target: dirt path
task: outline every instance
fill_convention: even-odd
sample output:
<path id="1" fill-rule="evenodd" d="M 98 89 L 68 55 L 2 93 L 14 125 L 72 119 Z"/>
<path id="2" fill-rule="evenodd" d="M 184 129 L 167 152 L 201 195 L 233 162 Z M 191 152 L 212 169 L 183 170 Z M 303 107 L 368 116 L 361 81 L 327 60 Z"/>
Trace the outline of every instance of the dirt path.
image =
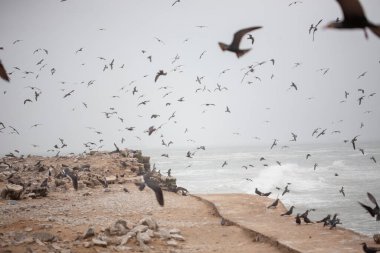
<path id="1" fill-rule="evenodd" d="M 248 252 L 279 252 L 277 249 L 265 243 L 254 242 L 252 237 L 241 229 L 235 226 L 224 226 L 220 224 L 221 220 L 210 206 L 192 196 L 181 196 L 174 193 L 165 192 L 165 207 L 160 207 L 156 201 L 153 192 L 149 189 L 140 192 L 133 183 L 123 185 L 111 185 L 108 193 L 101 188 L 86 190 L 59 192 L 52 192 L 48 197 L 39 199 L 29 199 L 20 201 L 0 200 L 0 209 L 2 214 L 0 220 L 0 252 L 118 252 L 122 251 L 135 252 L 147 251 L 156 252 Z M 95 237 L 101 237 L 104 230 L 120 219 L 125 221 L 132 226 L 145 217 L 151 217 L 156 220 L 161 230 L 179 229 L 185 241 L 176 241 L 176 246 L 167 246 L 167 240 L 155 237 L 147 244 L 149 248 L 140 247 L 135 238 L 122 247 L 116 244 L 110 243 L 105 247 L 96 246 L 92 245 L 92 238 L 84 239 L 78 239 L 91 225 L 95 230 Z M 59 238 L 53 242 L 43 242 L 30 239 L 38 232 L 46 232 Z M 124 186 L 130 190 L 129 194 L 123 191 Z"/>

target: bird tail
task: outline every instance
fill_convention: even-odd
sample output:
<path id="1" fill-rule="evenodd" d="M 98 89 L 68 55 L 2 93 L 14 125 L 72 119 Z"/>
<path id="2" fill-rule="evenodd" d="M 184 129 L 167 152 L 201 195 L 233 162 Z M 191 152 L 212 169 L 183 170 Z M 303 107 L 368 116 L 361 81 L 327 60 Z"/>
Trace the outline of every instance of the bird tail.
<path id="1" fill-rule="evenodd" d="M 218 43 L 220 48 L 221 48 L 222 51 L 224 51 L 228 49 L 228 45 L 221 42 Z"/>
<path id="2" fill-rule="evenodd" d="M 242 49 L 244 50 L 239 50 L 235 52 L 237 57 L 239 58 L 251 50 L 252 49 Z"/>
<path id="3" fill-rule="evenodd" d="M 376 26 L 375 25 L 368 28 L 375 34 L 376 35 L 378 36 L 376 37 L 380 37 L 380 25 Z"/>

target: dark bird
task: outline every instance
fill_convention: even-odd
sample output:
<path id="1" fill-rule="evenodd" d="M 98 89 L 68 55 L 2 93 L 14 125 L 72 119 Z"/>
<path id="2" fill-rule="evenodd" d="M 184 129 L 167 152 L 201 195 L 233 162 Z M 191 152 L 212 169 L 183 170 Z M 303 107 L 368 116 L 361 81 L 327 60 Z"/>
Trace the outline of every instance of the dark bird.
<path id="1" fill-rule="evenodd" d="M 225 112 L 230 113 L 231 113 L 229 107 L 227 105 L 226 108 Z"/>
<path id="2" fill-rule="evenodd" d="M 380 37 L 380 26 L 374 24 L 367 20 L 363 9 L 359 1 L 360 0 L 337 0 L 337 1 L 341 8 L 343 12 L 344 18 L 341 22 L 331 22 L 325 27 L 329 28 L 346 29 L 352 29 L 354 28 L 363 29 L 366 39 L 368 39 L 368 35 L 366 29 L 369 28 L 376 36 Z"/>
<path id="3" fill-rule="evenodd" d="M 149 136 L 155 131 L 157 130 L 154 126 L 150 126 L 152 127 L 148 127 L 150 128 L 144 132 L 148 132 Z"/>
<path id="4" fill-rule="evenodd" d="M 364 72 L 358 76 L 357 79 L 359 79 L 365 76 L 367 72 Z M 364 89 L 363 92 L 364 94 Z"/>
<path id="5" fill-rule="evenodd" d="M 287 193 L 291 191 L 288 189 L 288 185 L 286 185 L 282 194 L 282 196 Z"/>
<path id="6" fill-rule="evenodd" d="M 331 216 L 329 213 L 327 216 L 322 219 L 316 222 L 319 223 L 323 223 L 321 222 L 325 223 L 330 221 L 331 217 Z"/>
<path id="7" fill-rule="evenodd" d="M 373 160 L 374 163 L 378 163 L 377 162 L 374 156 L 371 156 L 370 159 Z"/>
<path id="8" fill-rule="evenodd" d="M 255 189 L 255 193 L 260 196 L 266 196 L 266 197 L 270 195 L 271 193 L 272 192 L 263 193 L 256 188 Z"/>
<path id="9" fill-rule="evenodd" d="M 309 29 L 309 35 L 312 31 L 313 33 L 313 40 L 314 42 L 314 38 L 315 32 L 319 29 L 317 28 L 318 26 L 322 21 L 322 19 L 315 25 L 312 24 Z"/>
<path id="10" fill-rule="evenodd" d="M 314 165 L 314 169 L 315 171 L 318 165 L 316 162 Z"/>
<path id="11" fill-rule="evenodd" d="M 222 168 L 228 164 L 227 161 L 224 161 L 222 165 Z"/>
<path id="12" fill-rule="evenodd" d="M 274 142 L 272 144 L 270 149 L 274 149 L 272 148 L 277 145 L 277 141 L 279 140 L 275 139 L 274 138 Z"/>
<path id="13" fill-rule="evenodd" d="M 286 212 L 282 214 L 281 215 L 281 216 L 290 215 L 292 214 L 293 210 L 295 207 L 293 206 L 291 206 L 289 210 Z"/>
<path id="14" fill-rule="evenodd" d="M 375 198 L 371 193 L 367 192 L 367 195 L 370 201 L 374 204 L 375 204 L 375 207 L 373 208 L 364 204 L 360 202 L 358 202 L 363 208 L 367 210 L 369 214 L 373 217 L 376 217 L 376 220 L 379 221 L 380 221 L 380 209 L 377 202 Z"/>
<path id="15" fill-rule="evenodd" d="M 291 134 L 293 138 L 293 139 L 289 141 L 297 141 L 297 137 L 298 137 L 296 134 L 292 133 Z"/>
<path id="16" fill-rule="evenodd" d="M 359 151 L 363 154 L 361 155 L 364 155 L 364 149 L 360 148 L 359 147 Z"/>
<path id="17" fill-rule="evenodd" d="M 226 43 L 219 42 L 219 45 L 222 50 L 224 51 L 226 50 L 235 53 L 238 58 L 242 56 L 247 53 L 251 49 L 239 49 L 239 45 L 243 36 L 247 33 L 257 29 L 263 28 L 259 26 L 256 27 L 253 27 L 242 29 L 236 32 L 230 45 L 224 44 Z"/>
<path id="18" fill-rule="evenodd" d="M 72 171 L 68 168 L 65 168 L 62 172 L 64 176 L 71 178 L 73 186 L 75 190 L 78 190 L 78 178 L 77 174 Z"/>
<path id="19" fill-rule="evenodd" d="M 345 197 L 344 187 L 342 186 L 340 190 L 338 191 Z"/>
<path id="20" fill-rule="evenodd" d="M 355 142 L 357 141 L 357 137 L 360 135 L 356 136 L 351 140 L 352 146 L 353 144 L 353 148 L 355 151 L 356 147 Z"/>
<path id="21" fill-rule="evenodd" d="M 295 218 L 295 222 L 296 220 L 297 225 L 301 225 L 301 220 L 299 212 Z"/>
<path id="22" fill-rule="evenodd" d="M 65 98 L 71 95 L 75 90 L 71 90 L 71 91 L 65 94 L 63 98 Z"/>
<path id="23" fill-rule="evenodd" d="M 167 75 L 167 73 L 162 70 L 159 70 L 159 73 L 158 71 L 155 77 L 155 83 L 161 75 Z"/>
<path id="24" fill-rule="evenodd" d="M 319 133 L 316 137 L 317 138 L 318 138 L 322 135 L 325 135 L 325 133 L 327 129 L 323 129 L 325 130 L 321 130 L 323 131 Z"/>
<path id="25" fill-rule="evenodd" d="M 361 243 L 363 250 L 365 253 L 373 253 L 380 252 L 380 248 L 370 247 L 369 248 L 365 242 L 364 242 L 362 243 Z"/>
<path id="26" fill-rule="evenodd" d="M 150 188 L 155 192 L 156 198 L 158 202 L 161 206 L 164 206 L 164 198 L 163 193 L 161 188 L 151 177 L 150 173 L 148 173 L 143 176 L 143 182 L 139 184 L 138 183 L 139 189 L 141 192 L 145 187 L 146 185 Z"/>
<path id="27" fill-rule="evenodd" d="M 309 224 L 310 223 L 314 223 L 306 216 L 303 217 L 305 223 Z"/>
<path id="28" fill-rule="evenodd" d="M 276 208 L 279 202 L 279 201 L 278 197 L 272 204 L 267 207 L 268 208 Z"/>
<path id="29" fill-rule="evenodd" d="M 251 43 L 253 46 L 254 42 L 254 37 L 250 34 L 248 34 L 248 38 L 246 39 L 251 40 Z"/>
<path id="30" fill-rule="evenodd" d="M 293 81 L 289 88 L 290 89 L 291 88 L 295 88 L 293 89 L 298 90 L 298 87 L 297 86 Z"/>
<path id="31" fill-rule="evenodd" d="M 306 159 L 307 159 L 312 155 L 308 154 L 306 155 Z"/>
<path id="32" fill-rule="evenodd" d="M 40 185 L 41 188 L 47 188 L 48 186 L 48 178 L 46 178 Z"/>
<path id="33" fill-rule="evenodd" d="M 32 102 L 32 100 L 30 99 L 25 99 L 24 101 L 24 105 L 28 102 Z"/>
<path id="34" fill-rule="evenodd" d="M 4 80 L 9 82 L 9 80 L 10 80 L 6 71 L 4 67 L 1 62 L 0 60 L 0 77 Z"/>

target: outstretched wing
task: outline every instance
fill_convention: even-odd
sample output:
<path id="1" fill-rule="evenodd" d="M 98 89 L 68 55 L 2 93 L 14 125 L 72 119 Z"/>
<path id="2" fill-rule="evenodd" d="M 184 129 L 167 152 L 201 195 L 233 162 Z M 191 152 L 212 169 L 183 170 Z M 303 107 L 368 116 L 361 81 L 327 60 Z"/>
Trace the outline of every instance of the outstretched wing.
<path id="1" fill-rule="evenodd" d="M 245 34 L 254 30 L 262 28 L 261 26 L 257 26 L 255 27 L 251 27 L 243 29 L 242 29 L 238 31 L 234 34 L 233 40 L 231 44 L 231 47 L 237 49 L 239 48 L 239 45 L 242 38 Z"/>
<path id="2" fill-rule="evenodd" d="M 377 202 L 375 198 L 371 193 L 367 192 L 367 195 L 370 201 L 378 207 L 378 206 Z"/>
<path id="3" fill-rule="evenodd" d="M 0 63 L 0 77 L 6 81 L 10 82 L 9 81 L 9 78 L 5 69 L 1 62 Z"/>
<path id="4" fill-rule="evenodd" d="M 359 1 L 357 0 L 337 0 L 337 1 L 341 8 L 343 12 L 345 21 L 346 20 L 359 20 L 366 19 L 364 11 Z"/>
<path id="5" fill-rule="evenodd" d="M 158 202 L 161 206 L 164 206 L 164 199 L 162 190 L 159 185 L 155 182 L 147 178 L 144 178 L 146 185 L 152 189 L 155 192 L 156 198 Z"/>
<path id="6" fill-rule="evenodd" d="M 362 202 L 358 202 L 362 207 L 368 211 L 371 215 L 373 218 L 375 215 L 375 214 L 374 210 L 370 207 L 361 203 Z"/>

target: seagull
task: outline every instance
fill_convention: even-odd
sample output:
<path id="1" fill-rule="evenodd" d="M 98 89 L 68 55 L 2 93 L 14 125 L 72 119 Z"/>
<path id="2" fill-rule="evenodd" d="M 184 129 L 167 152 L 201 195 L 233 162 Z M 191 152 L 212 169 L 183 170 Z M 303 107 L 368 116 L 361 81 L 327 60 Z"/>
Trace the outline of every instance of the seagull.
<path id="1" fill-rule="evenodd" d="M 352 144 L 353 146 L 354 151 L 356 148 L 355 142 L 357 141 L 357 138 L 359 135 L 355 136 L 351 141 Z"/>
<path id="2" fill-rule="evenodd" d="M 158 71 L 155 77 L 155 83 L 161 75 L 167 75 L 167 73 L 162 70 L 159 70 L 159 73 Z"/>
<path id="3" fill-rule="evenodd" d="M 251 43 L 253 46 L 254 42 L 254 37 L 250 34 L 247 35 L 250 36 L 246 39 L 251 40 Z"/>
<path id="4" fill-rule="evenodd" d="M 78 178 L 77 174 L 72 171 L 68 168 L 65 168 L 62 172 L 64 176 L 71 178 L 73 186 L 75 190 L 78 190 Z"/>
<path id="5" fill-rule="evenodd" d="M 272 144 L 270 149 L 274 149 L 272 148 L 277 145 L 277 141 L 279 140 L 275 139 L 274 140 L 273 144 Z"/>
<path id="6" fill-rule="evenodd" d="M 162 190 L 158 183 L 153 180 L 151 176 L 151 173 L 147 173 L 142 177 L 143 181 L 144 182 L 137 184 L 139 187 L 140 192 L 141 191 L 144 190 L 144 189 L 146 185 L 154 191 L 156 196 L 157 202 L 160 204 L 158 205 L 164 206 L 164 198 Z"/>
<path id="7" fill-rule="evenodd" d="M 0 60 L 0 77 L 4 80 L 8 82 L 10 81 L 8 80 L 10 80 L 6 71 L 4 67 L 1 62 Z"/>
<path id="8" fill-rule="evenodd" d="M 343 193 L 341 194 L 345 197 L 344 187 L 342 185 L 342 188 L 338 191 L 341 193 Z"/>
<path id="9" fill-rule="evenodd" d="M 293 81 L 289 88 L 290 89 L 291 88 L 295 88 L 293 89 L 298 90 L 298 88 L 294 82 Z"/>
<path id="10" fill-rule="evenodd" d="M 315 25 L 312 24 L 309 29 L 309 34 L 310 34 L 312 30 L 313 32 L 313 42 L 314 40 L 314 35 L 317 30 L 318 30 L 317 27 L 322 21 L 322 20 L 323 19 L 319 20 L 319 22 Z"/>
<path id="11" fill-rule="evenodd" d="M 222 168 L 228 164 L 227 161 L 224 161 L 223 165 L 222 163 Z"/>
<path id="12" fill-rule="evenodd" d="M 220 47 L 223 51 L 227 50 L 228 51 L 235 53 L 238 58 L 242 56 L 247 53 L 251 49 L 240 49 L 239 46 L 240 42 L 242 38 L 245 34 L 254 30 L 262 28 L 261 26 L 257 26 L 255 27 L 251 27 L 243 29 L 240 30 L 235 33 L 232 41 L 230 45 L 220 42 L 218 43 Z"/>
<path id="13" fill-rule="evenodd" d="M 363 208 L 367 210 L 369 214 L 373 217 L 376 217 L 376 220 L 379 221 L 380 221 L 380 209 L 377 202 L 375 198 L 371 193 L 367 192 L 367 195 L 370 201 L 374 204 L 375 204 L 375 207 L 373 208 L 364 204 L 360 202 L 358 202 Z"/>
<path id="14" fill-rule="evenodd" d="M 279 202 L 279 201 L 278 197 L 272 204 L 267 207 L 267 209 L 272 208 L 276 208 Z"/>
<path id="15" fill-rule="evenodd" d="M 362 243 L 361 244 L 364 252 L 367 253 L 373 253 L 380 252 L 380 248 L 370 247 L 369 248 L 365 242 L 364 242 Z"/>
<path id="16" fill-rule="evenodd" d="M 281 215 L 281 216 L 290 215 L 292 214 L 293 210 L 295 207 L 293 206 L 291 206 L 289 210 L 286 212 L 282 214 Z"/>
<path id="17" fill-rule="evenodd" d="M 291 133 L 291 134 L 293 138 L 293 139 L 289 141 L 297 141 L 297 135 L 293 133 Z"/>
<path id="18" fill-rule="evenodd" d="M 343 21 L 337 22 L 330 22 L 326 27 L 326 28 L 349 29 L 357 28 L 359 29 L 363 29 L 366 39 L 368 39 L 368 35 L 366 29 L 369 28 L 376 36 L 380 37 L 380 26 L 374 24 L 367 20 L 363 9 L 359 1 L 360 0 L 337 0 L 337 1 L 341 8 L 343 12 L 344 17 Z"/>
<path id="19" fill-rule="evenodd" d="M 376 160 L 374 156 L 371 156 L 370 159 L 374 161 L 375 164 L 376 162 Z"/>

